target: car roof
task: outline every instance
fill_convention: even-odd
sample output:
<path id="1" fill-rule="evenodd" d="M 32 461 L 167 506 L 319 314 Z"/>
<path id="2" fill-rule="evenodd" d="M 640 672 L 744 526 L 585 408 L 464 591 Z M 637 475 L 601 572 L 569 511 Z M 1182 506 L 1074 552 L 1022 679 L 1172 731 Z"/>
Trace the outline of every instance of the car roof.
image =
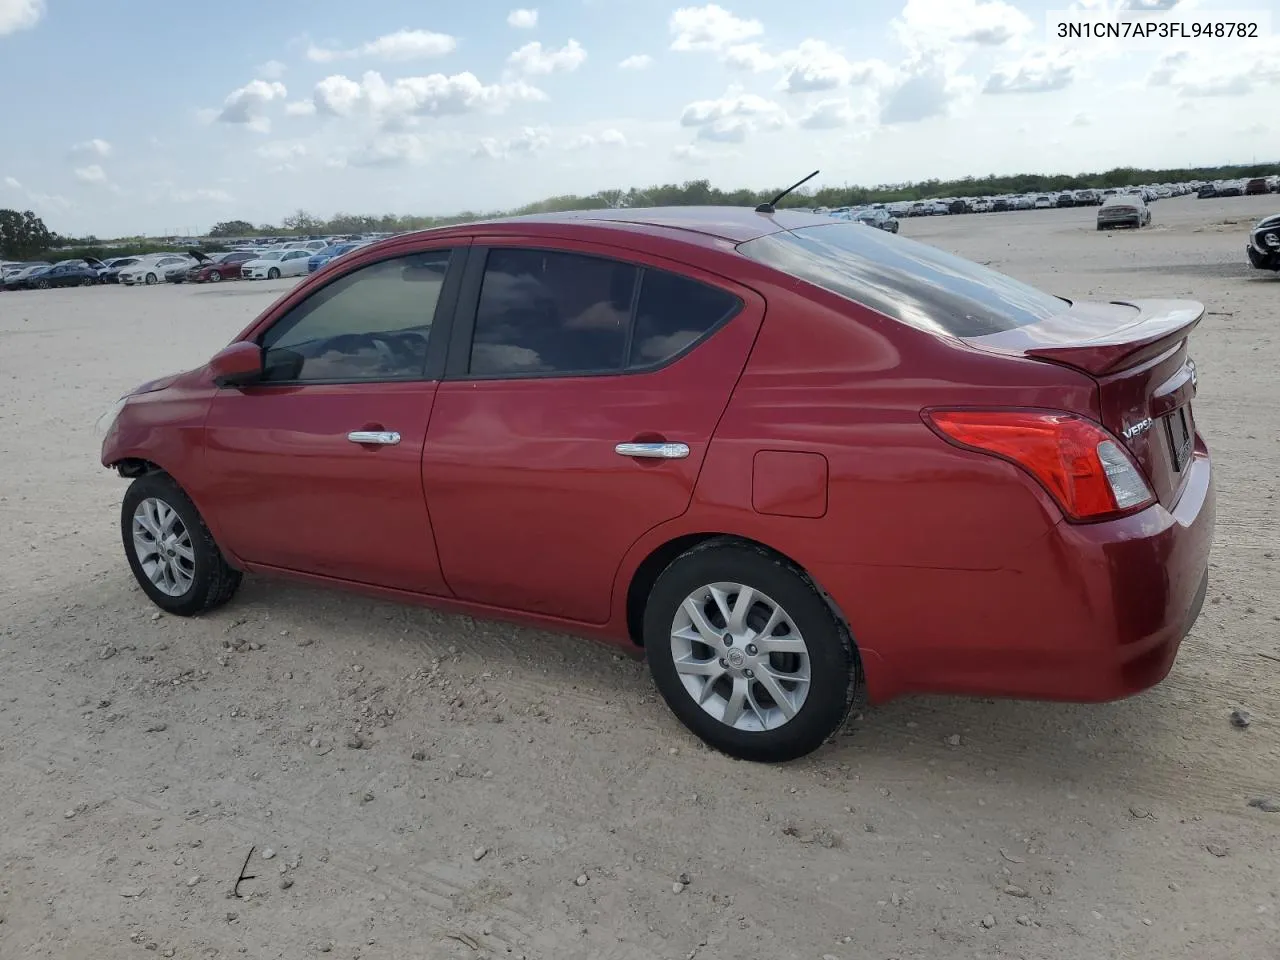
<path id="1" fill-rule="evenodd" d="M 594 226 L 603 229 L 666 235 L 691 233 L 739 244 L 773 233 L 834 222 L 829 216 L 782 209 L 772 214 L 756 213 L 753 208 L 724 206 L 689 206 L 644 208 L 602 209 L 533 214 L 478 221 L 418 232 L 519 233 L 533 226 Z"/>

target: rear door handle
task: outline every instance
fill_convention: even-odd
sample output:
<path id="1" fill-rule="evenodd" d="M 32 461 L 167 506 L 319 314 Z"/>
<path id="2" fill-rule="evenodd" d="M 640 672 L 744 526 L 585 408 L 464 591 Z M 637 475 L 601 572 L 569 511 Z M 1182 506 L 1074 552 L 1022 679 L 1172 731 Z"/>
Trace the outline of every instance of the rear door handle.
<path id="1" fill-rule="evenodd" d="M 628 442 L 615 444 L 615 452 L 620 455 L 629 457 L 663 459 L 683 459 L 688 457 L 690 452 L 688 445 L 683 443 L 665 442 Z"/>
<path id="2" fill-rule="evenodd" d="M 361 444 L 384 445 L 394 445 L 399 444 L 401 437 L 399 433 L 394 431 L 355 431 L 348 433 L 347 438 L 350 442 Z"/>

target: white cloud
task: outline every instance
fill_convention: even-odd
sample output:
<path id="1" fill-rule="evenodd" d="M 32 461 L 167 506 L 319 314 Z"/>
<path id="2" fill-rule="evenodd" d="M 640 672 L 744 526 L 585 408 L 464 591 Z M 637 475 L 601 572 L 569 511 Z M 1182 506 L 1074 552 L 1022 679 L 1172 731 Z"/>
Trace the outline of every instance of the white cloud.
<path id="1" fill-rule="evenodd" d="M 627 57 L 618 63 L 619 68 L 626 70 L 642 70 L 647 68 L 652 65 L 653 59 L 650 55 L 644 54 L 635 54 Z"/>
<path id="2" fill-rule="evenodd" d="M 223 108 L 216 118 L 220 122 L 246 125 L 251 129 L 260 132 L 267 132 L 270 128 L 270 122 L 263 112 L 266 106 L 273 101 L 286 99 L 287 88 L 281 82 L 256 79 L 233 92 L 225 99 Z"/>
<path id="3" fill-rule="evenodd" d="M 285 109 L 286 116 L 308 116 L 316 114 L 316 106 L 314 101 L 310 100 L 303 100 L 301 101 L 293 101 L 286 104 Z"/>
<path id="4" fill-rule="evenodd" d="M 22 189 L 21 183 L 15 178 L 11 176 L 6 176 L 3 181 L 6 186 L 12 189 L 18 190 Z"/>
<path id="5" fill-rule="evenodd" d="M 1147 83 L 1152 86 L 1167 86 L 1171 83 L 1179 68 L 1189 64 L 1192 55 L 1186 50 L 1170 51 L 1162 55 L 1156 66 L 1148 76 Z"/>
<path id="6" fill-rule="evenodd" d="M 2 36 L 35 26 L 44 14 L 45 8 L 44 0 L 0 0 L 0 36 Z"/>
<path id="7" fill-rule="evenodd" d="M 508 14 L 506 23 L 511 27 L 518 29 L 531 29 L 537 26 L 538 18 L 538 11 L 535 9 L 514 9 Z"/>
<path id="8" fill-rule="evenodd" d="M 545 48 L 537 41 L 530 42 L 509 55 L 507 63 L 529 75 L 544 75 L 559 71 L 572 72 L 582 65 L 587 56 L 585 49 L 575 39 L 569 39 L 565 46 L 559 49 Z"/>
<path id="9" fill-rule="evenodd" d="M 566 144 L 566 149 L 573 150 L 585 150 L 598 147 L 615 148 L 624 148 L 629 144 L 625 135 L 617 129 L 609 128 L 597 134 L 583 133 L 575 137 Z"/>
<path id="10" fill-rule="evenodd" d="M 93 184 L 103 184 L 107 182 L 107 175 L 101 166 L 96 164 L 74 169 L 74 176 L 82 182 Z"/>
<path id="11" fill-rule="evenodd" d="M 764 72 L 774 69 L 777 65 L 776 59 L 765 51 L 760 44 L 752 43 L 732 45 L 724 52 L 722 60 L 730 67 L 753 72 Z"/>
<path id="12" fill-rule="evenodd" d="M 699 139 L 720 142 L 741 142 L 758 127 L 775 128 L 782 126 L 786 121 L 785 113 L 779 105 L 759 95 L 730 90 L 723 98 L 697 101 L 687 104 L 682 113 L 680 122 L 683 127 L 695 128 Z"/>
<path id="13" fill-rule="evenodd" d="M 709 162 L 709 156 L 706 152 L 694 145 L 678 145 L 672 149 L 672 155 L 676 160 L 693 165 L 703 165 Z"/>
<path id="14" fill-rule="evenodd" d="M 713 2 L 704 6 L 679 8 L 670 15 L 668 26 L 673 38 L 671 49 L 679 51 L 721 51 L 733 45 L 742 43 L 765 32 L 763 24 L 756 19 L 741 19 Z"/>
<path id="15" fill-rule="evenodd" d="M 328 115 L 344 117 L 363 112 L 374 115 L 385 122 L 420 116 L 456 115 L 480 111 L 500 112 L 514 102 L 533 102 L 545 100 L 547 96 L 542 91 L 520 80 L 486 86 L 470 71 L 448 76 L 441 74 L 399 78 L 389 84 L 377 71 L 367 71 L 359 82 L 342 75 L 333 75 L 319 82 L 314 91 L 314 102 L 318 112 Z"/>
<path id="16" fill-rule="evenodd" d="M 1094 123 L 1092 116 L 1086 112 L 1080 111 L 1075 114 L 1071 121 L 1071 126 L 1081 128 L 1090 126 Z"/>
<path id="17" fill-rule="evenodd" d="M 457 40 L 453 36 L 426 30 L 400 30 L 355 47 L 343 49 L 328 48 L 312 45 L 307 51 L 307 57 L 314 62 L 327 63 L 339 60 L 365 57 L 391 61 L 405 61 L 438 57 L 453 52 L 457 46 Z"/>
<path id="18" fill-rule="evenodd" d="M 1273 38 L 1269 41 L 1251 42 L 1245 47 L 1179 49 L 1165 52 L 1147 78 L 1148 85 L 1172 87 L 1181 96 L 1188 98 L 1245 96 L 1269 85 L 1280 84 L 1280 40 Z"/>
<path id="19" fill-rule="evenodd" d="M 934 49 L 960 43 L 968 43 L 983 46 L 1001 46 L 1026 37 L 1035 29 L 1031 19 L 1014 5 L 1003 0 L 907 0 L 901 14 L 891 23 L 894 31 L 902 42 L 911 49 Z"/>
<path id="20" fill-rule="evenodd" d="M 510 159 L 515 157 L 528 156 L 541 152 L 550 144 L 551 138 L 548 132 L 541 128 L 526 127 L 516 136 L 506 139 L 487 137 L 482 139 L 472 153 L 472 157 L 492 159 Z"/>
<path id="21" fill-rule="evenodd" d="M 799 119 L 800 127 L 819 130 L 840 128 L 852 124 L 855 119 L 855 114 L 849 102 L 843 99 L 827 99 L 816 104 Z"/>
<path id="22" fill-rule="evenodd" d="M 425 138 L 417 135 L 401 133 L 379 136 L 369 144 L 350 155 L 346 161 L 349 165 L 357 167 L 391 167 L 420 164 L 429 158 L 428 143 Z"/>
<path id="23" fill-rule="evenodd" d="M 258 66 L 255 71 L 255 75 L 268 80 L 279 80 L 283 76 L 287 69 L 285 64 L 280 61 L 272 59 Z"/>
<path id="24" fill-rule="evenodd" d="M 915 123 L 936 117 L 945 117 L 951 113 L 954 105 L 962 98 L 972 93 L 977 85 L 971 77 L 956 72 L 957 58 L 953 51 L 924 53 L 900 65 L 897 79 L 881 94 L 880 123 L 887 125 Z"/>
<path id="25" fill-rule="evenodd" d="M 297 159 L 307 154 L 307 147 L 300 143 L 274 142 L 263 145 L 257 148 L 255 153 L 264 159 L 280 163 L 286 163 L 291 160 Z"/>
<path id="26" fill-rule="evenodd" d="M 1060 50 L 1040 50 L 1030 54 L 1021 60 L 999 66 L 989 75 L 983 92 L 991 94 L 1030 93 L 1046 93 L 1064 89 L 1074 81 L 1076 73 L 1075 61 L 1068 52 Z"/>
<path id="27" fill-rule="evenodd" d="M 891 75 L 888 66 L 879 60 L 851 61 L 824 40 L 805 39 L 798 47 L 779 56 L 778 61 L 787 71 L 778 88 L 789 93 L 798 94 L 832 90 L 840 87 L 887 82 Z"/>
<path id="28" fill-rule="evenodd" d="M 77 155 L 90 155 L 100 157 L 108 157 L 112 152 L 112 144 L 98 137 L 72 145 L 71 152 Z"/>

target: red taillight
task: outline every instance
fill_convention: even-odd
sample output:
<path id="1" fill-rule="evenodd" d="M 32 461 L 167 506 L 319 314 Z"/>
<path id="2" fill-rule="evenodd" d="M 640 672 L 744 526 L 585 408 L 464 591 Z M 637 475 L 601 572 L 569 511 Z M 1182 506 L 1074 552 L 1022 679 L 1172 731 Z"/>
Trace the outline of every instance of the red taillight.
<path id="1" fill-rule="evenodd" d="M 1000 457 L 1022 467 L 1043 485 L 1069 518 L 1080 521 L 1094 521 L 1137 511 L 1154 503 L 1155 497 L 1135 464 L 1113 436 L 1098 424 L 1071 413 L 1022 410 L 933 410 L 924 412 L 925 419 L 943 436 L 968 449 Z"/>

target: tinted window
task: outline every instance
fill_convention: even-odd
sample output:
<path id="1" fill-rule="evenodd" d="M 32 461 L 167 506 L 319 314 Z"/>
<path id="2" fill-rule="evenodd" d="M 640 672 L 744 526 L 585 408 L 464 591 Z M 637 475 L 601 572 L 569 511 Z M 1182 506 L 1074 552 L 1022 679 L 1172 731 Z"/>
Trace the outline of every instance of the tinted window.
<path id="1" fill-rule="evenodd" d="M 331 282 L 306 299 L 267 331 L 262 340 L 268 380 L 343 381 L 415 379 L 423 375 L 427 353 L 427 341 L 449 262 L 449 251 L 436 251 L 384 260 L 364 267 Z"/>
<path id="2" fill-rule="evenodd" d="M 981 336 L 1044 320 L 1066 309 L 1066 302 L 1003 274 L 928 245 L 852 223 L 835 223 L 767 235 L 739 245 L 739 251 L 755 260 L 920 329 L 960 337 Z"/>
<path id="3" fill-rule="evenodd" d="M 554 373 L 585 373 L 622 369 L 625 351 L 638 268 L 607 259 L 558 252 L 514 249 L 493 249 L 488 256 L 476 315 L 469 373 L 483 375 Z"/>
<path id="4" fill-rule="evenodd" d="M 628 363 L 629 367 L 648 366 L 663 362 L 681 352 L 738 310 L 741 304 L 735 296 L 697 281 L 661 270 L 646 269 L 643 275 Z"/>

